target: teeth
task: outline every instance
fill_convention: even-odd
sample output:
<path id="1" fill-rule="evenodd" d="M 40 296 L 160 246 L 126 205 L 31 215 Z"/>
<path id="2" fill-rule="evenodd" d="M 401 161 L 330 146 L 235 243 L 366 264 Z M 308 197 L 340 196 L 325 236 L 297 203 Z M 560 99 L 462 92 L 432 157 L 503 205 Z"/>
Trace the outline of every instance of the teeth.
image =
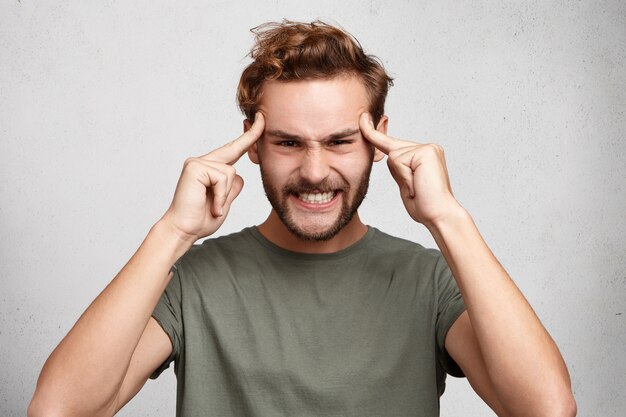
<path id="1" fill-rule="evenodd" d="M 303 193 L 298 195 L 299 199 L 306 203 L 313 204 L 322 204 L 327 203 L 331 201 L 335 194 L 334 192 L 326 192 L 324 193 Z"/>

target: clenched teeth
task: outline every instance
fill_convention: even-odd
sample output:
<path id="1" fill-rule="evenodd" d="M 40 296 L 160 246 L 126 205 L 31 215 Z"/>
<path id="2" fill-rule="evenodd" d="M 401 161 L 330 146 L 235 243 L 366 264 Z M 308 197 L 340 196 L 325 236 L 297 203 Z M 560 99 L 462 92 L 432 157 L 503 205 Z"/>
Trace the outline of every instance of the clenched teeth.
<path id="1" fill-rule="evenodd" d="M 330 202 L 335 196 L 335 192 L 326 192 L 324 193 L 304 193 L 298 194 L 298 198 L 302 201 L 306 203 L 313 204 L 322 204 Z"/>

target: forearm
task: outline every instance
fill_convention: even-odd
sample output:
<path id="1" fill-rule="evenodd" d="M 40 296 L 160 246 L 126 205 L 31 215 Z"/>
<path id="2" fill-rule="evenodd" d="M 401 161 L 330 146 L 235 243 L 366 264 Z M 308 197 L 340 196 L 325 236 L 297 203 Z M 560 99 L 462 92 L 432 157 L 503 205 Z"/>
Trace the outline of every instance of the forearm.
<path id="1" fill-rule="evenodd" d="M 569 374 L 557 347 L 522 294 L 487 246 L 468 213 L 460 207 L 428 227 L 444 256 L 457 282 L 467 307 L 468 314 L 482 353 L 487 371 L 500 400 L 512 415 L 542 415 L 528 411 L 533 409 L 543 412 L 569 393 L 570 387 Z"/>
<path id="2" fill-rule="evenodd" d="M 164 223 L 157 223 L 151 230 L 135 254 L 111 282 L 86 310 L 68 334 L 49 357 L 40 375 L 35 395 L 63 406 L 70 410 L 83 410 L 92 415 L 109 407 L 114 400 L 126 373 L 132 355 L 160 296 L 169 282 L 171 265 L 189 248 L 190 244 L 179 240 Z"/>

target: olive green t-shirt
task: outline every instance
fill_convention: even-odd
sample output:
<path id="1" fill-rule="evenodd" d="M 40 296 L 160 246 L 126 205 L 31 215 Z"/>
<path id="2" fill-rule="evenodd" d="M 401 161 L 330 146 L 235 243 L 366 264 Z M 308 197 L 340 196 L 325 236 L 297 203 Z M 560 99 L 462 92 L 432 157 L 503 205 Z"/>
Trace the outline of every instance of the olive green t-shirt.
<path id="1" fill-rule="evenodd" d="M 286 416 L 439 416 L 439 397 L 444 392 L 446 372 L 458 376 L 464 375 L 445 350 L 444 343 L 447 331 L 465 308 L 457 286 L 441 253 L 412 242 L 393 237 L 371 227 L 363 238 L 348 248 L 332 254 L 306 254 L 287 251 L 266 240 L 254 226 L 231 235 L 207 240 L 195 246 L 177 262 L 176 272 L 152 314 L 172 340 L 173 353 L 150 378 L 155 378 L 174 361 L 177 380 L 177 416 L 265 416 L 269 417 Z"/>

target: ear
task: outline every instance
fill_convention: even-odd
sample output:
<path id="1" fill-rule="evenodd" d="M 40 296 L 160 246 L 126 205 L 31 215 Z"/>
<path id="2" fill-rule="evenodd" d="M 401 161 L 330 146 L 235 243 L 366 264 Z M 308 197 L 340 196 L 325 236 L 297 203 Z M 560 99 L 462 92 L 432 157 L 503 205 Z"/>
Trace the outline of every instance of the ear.
<path id="1" fill-rule="evenodd" d="M 252 163 L 259 164 L 258 149 L 258 141 L 257 141 L 249 148 L 247 152 L 248 156 Z M 244 133 L 248 131 L 251 127 L 252 126 L 252 122 L 248 119 L 244 119 L 243 122 L 243 129 Z"/>
<path id="2" fill-rule="evenodd" d="M 387 135 L 388 123 L 388 116 L 384 115 L 382 115 L 375 129 Z M 374 162 L 378 162 L 383 159 L 385 155 L 382 151 L 375 147 Z"/>

